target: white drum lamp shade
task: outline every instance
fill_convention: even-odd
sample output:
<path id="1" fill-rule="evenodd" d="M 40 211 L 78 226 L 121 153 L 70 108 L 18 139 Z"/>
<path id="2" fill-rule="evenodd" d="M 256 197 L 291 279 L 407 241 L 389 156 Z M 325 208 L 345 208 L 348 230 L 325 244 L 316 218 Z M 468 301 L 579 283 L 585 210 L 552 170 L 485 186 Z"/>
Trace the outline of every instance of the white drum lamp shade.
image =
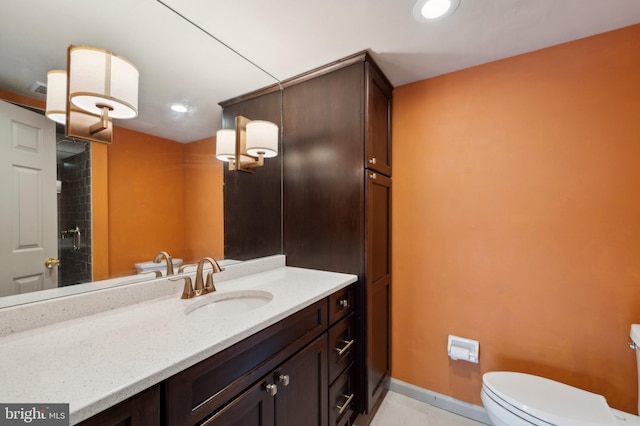
<path id="1" fill-rule="evenodd" d="M 138 87 L 139 73 L 135 66 L 126 60 L 117 56 L 110 52 L 99 48 L 84 46 L 72 46 L 69 53 L 69 100 L 77 107 L 92 114 L 101 115 L 105 106 L 109 109 L 109 118 L 129 119 L 137 116 L 138 102 Z"/>
<path id="2" fill-rule="evenodd" d="M 259 120 L 254 120 L 246 124 L 246 150 L 247 154 L 252 156 L 257 157 L 262 153 L 264 158 L 271 158 L 277 156 L 278 150 L 278 126 L 272 122 Z"/>
<path id="3" fill-rule="evenodd" d="M 66 124 L 67 83 L 67 73 L 63 70 L 50 70 L 47 75 L 46 116 L 52 120 L 61 124 Z"/>
<path id="4" fill-rule="evenodd" d="M 236 134 L 235 130 L 228 129 L 218 130 L 216 134 L 216 159 L 227 162 L 231 161 L 235 159 L 236 138 Z"/>

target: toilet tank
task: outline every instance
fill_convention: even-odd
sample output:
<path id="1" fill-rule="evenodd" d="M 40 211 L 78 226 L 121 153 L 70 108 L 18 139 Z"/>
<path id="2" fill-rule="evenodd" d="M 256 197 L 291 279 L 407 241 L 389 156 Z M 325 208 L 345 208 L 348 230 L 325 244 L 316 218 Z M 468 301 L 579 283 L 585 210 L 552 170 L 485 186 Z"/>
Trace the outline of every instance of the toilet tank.
<path id="1" fill-rule="evenodd" d="M 638 409 L 640 414 L 640 324 L 631 324 L 630 339 L 631 339 L 630 346 L 635 349 L 636 355 L 637 364 L 638 384 Z"/>

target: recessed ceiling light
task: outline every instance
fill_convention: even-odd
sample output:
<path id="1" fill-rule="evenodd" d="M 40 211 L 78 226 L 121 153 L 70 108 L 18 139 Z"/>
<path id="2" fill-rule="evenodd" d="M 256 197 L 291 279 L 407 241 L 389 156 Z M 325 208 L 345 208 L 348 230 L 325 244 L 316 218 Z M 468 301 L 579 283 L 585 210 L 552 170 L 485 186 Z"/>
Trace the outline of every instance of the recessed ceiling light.
<path id="1" fill-rule="evenodd" d="M 171 104 L 170 108 L 171 108 L 172 111 L 177 112 L 184 113 L 188 111 L 190 111 L 189 110 L 188 106 L 181 104 Z"/>
<path id="2" fill-rule="evenodd" d="M 460 0 L 418 0 L 414 7 L 413 12 L 415 19 L 421 22 L 426 22 L 447 16 L 453 13 L 457 8 L 459 6 Z"/>

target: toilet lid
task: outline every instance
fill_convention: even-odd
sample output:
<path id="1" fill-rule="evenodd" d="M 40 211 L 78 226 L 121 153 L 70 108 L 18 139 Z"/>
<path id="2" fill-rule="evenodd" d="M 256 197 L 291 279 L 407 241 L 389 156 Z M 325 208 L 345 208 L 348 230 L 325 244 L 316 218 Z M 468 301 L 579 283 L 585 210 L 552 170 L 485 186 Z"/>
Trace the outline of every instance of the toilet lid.
<path id="1" fill-rule="evenodd" d="M 507 404 L 514 408 L 551 424 L 562 426 L 593 426 L 616 425 L 616 419 L 603 396 L 586 391 L 561 383 L 533 375 L 513 372 L 490 372 L 483 375 L 483 385 L 503 401 L 495 401 L 501 404 Z"/>

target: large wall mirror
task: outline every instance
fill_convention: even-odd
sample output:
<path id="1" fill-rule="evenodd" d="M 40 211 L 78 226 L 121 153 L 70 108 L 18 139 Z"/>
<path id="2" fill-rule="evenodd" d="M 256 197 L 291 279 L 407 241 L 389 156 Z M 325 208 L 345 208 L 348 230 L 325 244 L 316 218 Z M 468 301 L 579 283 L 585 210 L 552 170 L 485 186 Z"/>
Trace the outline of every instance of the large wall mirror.
<path id="1" fill-rule="evenodd" d="M 59 126 L 56 138 L 57 153 L 55 178 L 43 184 L 42 191 L 54 191 L 57 217 L 53 220 L 57 245 L 56 254 L 40 253 L 34 258 L 45 274 L 57 273 L 55 288 L 64 287 L 70 293 L 98 288 L 96 281 L 116 283 L 131 282 L 116 277 L 151 279 L 149 275 L 136 276 L 135 264 L 152 260 L 158 252 L 165 251 L 186 263 L 204 256 L 224 257 L 223 164 L 215 159 L 215 133 L 223 126 L 222 111 L 219 102 L 277 83 L 276 79 L 232 49 L 233 40 L 218 40 L 214 29 L 198 26 L 197 18 L 181 14 L 179 0 L 112 0 L 107 3 L 90 0 L 69 0 L 54 2 L 24 0 L 3 11 L 0 28 L 0 99 L 12 103 L 0 113 L 11 116 L 12 108 L 43 110 L 46 97 L 42 90 L 49 70 L 66 68 L 68 45 L 86 45 L 106 49 L 131 61 L 140 70 L 138 116 L 133 120 L 114 121 L 113 144 L 105 145 L 67 138 Z M 60 295 L 35 281 L 17 285 L 20 274 L 8 253 L 14 249 L 12 230 L 16 219 L 10 216 L 15 209 L 5 202 L 12 195 L 2 194 L 4 206 L 0 211 L 1 222 L 5 225 L 0 263 L 0 307 Z M 44 270 L 47 257 L 61 258 L 61 267 Z M 0 164 L 3 178 L 11 179 L 11 163 Z M 171 109 L 172 104 L 185 104 L 187 112 L 176 112 Z M 0 126 L 0 144 L 10 144 L 5 131 Z M 8 192 L 11 186 L 5 181 L 3 185 Z"/>

